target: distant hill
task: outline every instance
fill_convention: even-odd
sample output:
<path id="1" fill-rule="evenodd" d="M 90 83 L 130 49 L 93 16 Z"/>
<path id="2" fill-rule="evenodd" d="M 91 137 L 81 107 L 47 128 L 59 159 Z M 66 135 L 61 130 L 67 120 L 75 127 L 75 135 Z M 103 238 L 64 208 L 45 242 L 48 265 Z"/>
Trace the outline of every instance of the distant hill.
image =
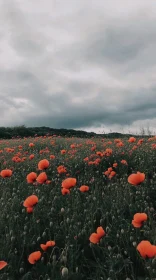
<path id="1" fill-rule="evenodd" d="M 114 138 L 119 138 L 135 136 L 136 137 L 141 137 L 140 135 L 126 134 L 115 132 L 104 134 L 97 134 L 93 132 L 89 132 L 71 129 L 65 129 L 63 128 L 59 129 L 42 126 L 43 127 L 27 127 L 23 125 L 22 126 L 8 127 L 0 127 L 0 138 L 3 139 L 9 139 L 19 137 L 21 138 L 26 137 L 42 136 L 49 135 L 47 136 L 54 135 L 59 136 L 70 137 L 89 138 L 93 137 Z M 148 137 L 150 136 L 145 136 Z"/>

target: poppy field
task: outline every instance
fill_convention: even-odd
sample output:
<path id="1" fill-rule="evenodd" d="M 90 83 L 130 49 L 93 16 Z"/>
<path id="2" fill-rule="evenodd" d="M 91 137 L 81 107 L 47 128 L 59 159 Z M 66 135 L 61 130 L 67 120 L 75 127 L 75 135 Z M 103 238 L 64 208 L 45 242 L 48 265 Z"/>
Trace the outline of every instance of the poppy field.
<path id="1" fill-rule="evenodd" d="M 54 136 L 49 136 L 19 139 L 0 140 L 0 280 L 59 280 L 63 279 L 78 280 L 156 280 L 156 136 L 147 138 L 137 138 L 133 137 L 120 139 L 94 138 L 87 139 L 75 138 L 67 138 Z"/>

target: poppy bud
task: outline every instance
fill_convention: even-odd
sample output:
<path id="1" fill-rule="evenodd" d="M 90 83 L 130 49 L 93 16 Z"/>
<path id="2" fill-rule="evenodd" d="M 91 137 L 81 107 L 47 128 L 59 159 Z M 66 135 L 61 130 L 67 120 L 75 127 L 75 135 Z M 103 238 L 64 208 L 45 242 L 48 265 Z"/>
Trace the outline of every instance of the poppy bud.
<path id="1" fill-rule="evenodd" d="M 68 268 L 67 267 L 63 267 L 62 272 L 61 272 L 63 277 L 67 277 L 68 275 Z"/>
<path id="2" fill-rule="evenodd" d="M 53 261 L 56 261 L 56 255 L 53 255 L 52 257 Z"/>
<path id="3" fill-rule="evenodd" d="M 28 227 L 25 225 L 24 228 L 25 232 L 26 231 Z"/>
<path id="4" fill-rule="evenodd" d="M 156 263 L 156 258 L 153 258 L 152 263 L 154 266 Z"/>
<path id="5" fill-rule="evenodd" d="M 24 269 L 22 268 L 19 269 L 20 274 L 23 274 L 24 273 Z"/>
<path id="6" fill-rule="evenodd" d="M 62 256 L 61 261 L 62 263 L 66 264 L 67 262 L 67 257 L 66 256 Z"/>
<path id="7" fill-rule="evenodd" d="M 45 237 L 46 236 L 46 232 L 43 232 L 42 237 Z"/>

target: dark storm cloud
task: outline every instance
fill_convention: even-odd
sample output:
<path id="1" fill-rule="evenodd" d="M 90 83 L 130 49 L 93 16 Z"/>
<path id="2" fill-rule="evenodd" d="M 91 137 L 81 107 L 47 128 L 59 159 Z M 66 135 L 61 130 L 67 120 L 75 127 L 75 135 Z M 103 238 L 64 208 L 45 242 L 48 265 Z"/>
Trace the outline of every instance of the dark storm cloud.
<path id="1" fill-rule="evenodd" d="M 30 126 L 49 126 L 59 128 L 67 128 L 100 127 L 102 123 L 108 127 L 133 125 L 136 121 L 152 120 L 155 124 L 156 116 L 156 96 L 155 92 L 156 86 L 155 78 L 156 64 L 155 52 L 156 44 L 156 31 L 155 27 L 156 13 L 153 8 L 153 1 L 144 1 L 127 2 L 120 0 L 114 11 L 114 1 L 105 2 L 99 0 L 94 3 L 94 10 L 89 0 L 84 1 L 66 0 L 66 4 L 63 8 L 61 0 L 47 1 L 46 5 L 41 1 L 27 2 L 23 0 L 19 1 L 3 0 L 0 7 L 0 32 L 1 36 L 0 55 L 0 93 L 1 125 L 11 125 L 24 124 Z"/>
<path id="2" fill-rule="evenodd" d="M 106 27 L 104 25 L 100 26 L 101 25 L 97 26 L 97 32 L 92 33 L 92 31 L 88 37 L 88 40 L 86 48 L 86 57 L 91 63 L 94 62 L 97 64 L 106 62 L 110 61 L 116 64 L 126 63 L 133 59 L 137 58 L 137 57 L 148 45 L 152 44 L 156 45 L 156 30 L 154 26 L 155 19 L 154 21 L 149 18 L 144 18 L 135 16 L 130 19 L 124 20 L 125 21 L 120 20 L 116 22 L 116 26 L 111 24 Z"/>

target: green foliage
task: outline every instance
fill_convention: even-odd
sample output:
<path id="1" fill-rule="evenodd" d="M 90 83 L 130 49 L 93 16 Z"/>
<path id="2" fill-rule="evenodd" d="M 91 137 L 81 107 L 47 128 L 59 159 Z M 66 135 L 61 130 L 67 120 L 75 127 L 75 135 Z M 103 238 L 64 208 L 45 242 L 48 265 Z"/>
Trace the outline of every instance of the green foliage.
<path id="1" fill-rule="evenodd" d="M 63 279 L 74 280 L 101 280 L 152 279 L 156 279 L 155 258 L 143 259 L 135 247 L 143 240 L 148 240 L 156 246 L 156 166 L 155 162 L 156 154 L 156 149 L 152 148 L 151 144 L 156 142 L 147 141 L 144 137 L 144 142 L 133 151 L 132 147 L 138 143 L 129 143 L 127 138 L 122 139 L 124 146 L 118 148 L 112 138 L 104 141 L 99 138 L 92 139 L 97 148 L 92 153 L 91 148 L 94 144 L 87 144 L 86 139 L 76 138 L 69 139 L 53 137 L 4 140 L 0 141 L 1 170 L 13 168 L 13 175 L 9 178 L 0 178 L 0 188 L 1 192 L 0 201 L 0 260 L 5 260 L 8 264 L 4 269 L 0 270 L 0 280 L 16 279 L 25 280 L 47 280 L 52 279 L 59 280 Z M 51 164 L 45 171 L 51 183 L 38 185 L 28 184 L 25 177 L 31 172 L 36 172 L 39 176 L 38 161 L 47 158 Z M 77 179 L 77 185 L 70 190 L 70 194 L 63 196 L 61 192 L 62 181 L 67 178 L 66 173 L 58 174 L 57 167 L 63 164 L 67 169 L 69 176 Z M 129 175 L 138 171 L 145 173 L 146 179 L 140 186 L 131 186 L 127 180 Z M 23 203 L 26 198 L 34 193 L 40 200 L 31 214 L 27 213 Z M 132 221 L 134 213 L 147 213 L 148 218 L 141 228 L 133 228 Z M 101 225 L 106 233 L 97 244 L 90 243 L 89 237 Z M 28 262 L 28 257 L 32 252 L 40 250 L 42 254 L 42 258 L 33 265 Z M 90 165 L 83 159 L 94 154 L 95 158 L 100 158 L 99 164 Z M 39 244 L 44 244 L 50 240 L 56 241 L 56 246 L 48 248 L 44 253 Z M 95 156 L 97 151 L 104 152 L 106 148 L 111 148 L 113 153 L 108 156 Z M 110 166 L 117 174 L 111 179 L 103 174 Z M 20 162 L 13 162 L 12 159 L 19 151 L 21 160 L 26 155 L 26 159 Z M 23 126 L 14 128 L 15 134 L 25 132 L 27 128 Z M 89 192 L 82 193 L 79 189 L 81 185 L 89 185 Z M 68 274 L 64 279 L 61 272 L 63 267 L 68 268 Z M 14 148 L 14 152 L 8 152 L 5 148 Z M 64 148 L 67 152 L 62 156 L 60 150 Z M 122 159 L 126 160 L 128 165 L 121 164 Z M 34 159 L 29 159 L 29 154 L 34 154 Z M 29 147 L 30 142 L 34 142 L 34 147 Z M 72 149 L 70 145 L 74 143 L 76 147 Z M 55 159 L 50 159 L 50 155 L 55 155 Z M 44 151 L 47 146 L 49 152 Z M 118 165 L 113 167 L 115 161 Z M 47 130 L 43 126 L 42 131 Z M 109 140 L 113 144 L 108 144 Z M 45 152 L 40 153 L 41 149 Z"/>
<path id="2" fill-rule="evenodd" d="M 72 129 L 66 129 L 60 128 L 62 129 L 57 129 L 46 127 L 27 127 L 24 125 L 20 125 L 22 126 L 8 127 L 0 127 L 0 139 L 9 139 L 19 137 L 21 138 L 26 137 L 32 137 L 36 135 L 39 136 L 50 135 L 54 135 L 66 137 L 76 137 L 81 138 L 100 137 L 110 138 L 129 137 L 133 135 L 131 134 L 124 134 L 115 132 L 106 134 L 97 134 L 93 132 L 88 132 L 79 130 L 79 131 Z M 136 137 L 138 138 L 137 134 Z"/>

